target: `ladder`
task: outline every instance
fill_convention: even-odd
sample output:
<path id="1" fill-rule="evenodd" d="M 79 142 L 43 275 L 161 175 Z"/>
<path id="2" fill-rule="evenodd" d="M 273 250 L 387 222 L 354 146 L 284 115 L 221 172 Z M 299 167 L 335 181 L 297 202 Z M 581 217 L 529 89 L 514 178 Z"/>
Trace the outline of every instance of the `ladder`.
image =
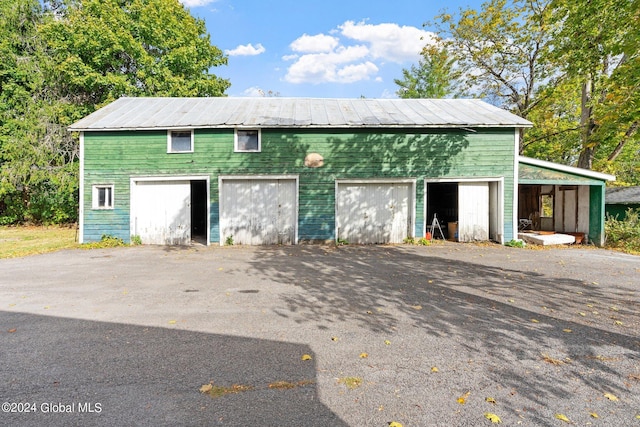
<path id="1" fill-rule="evenodd" d="M 442 230 L 438 219 L 437 218 L 437 214 L 434 213 L 434 215 L 432 223 L 429 227 L 429 230 L 431 234 L 434 239 L 436 238 L 435 230 L 437 229 L 438 230 L 440 235 L 443 240 L 446 240 Z"/>

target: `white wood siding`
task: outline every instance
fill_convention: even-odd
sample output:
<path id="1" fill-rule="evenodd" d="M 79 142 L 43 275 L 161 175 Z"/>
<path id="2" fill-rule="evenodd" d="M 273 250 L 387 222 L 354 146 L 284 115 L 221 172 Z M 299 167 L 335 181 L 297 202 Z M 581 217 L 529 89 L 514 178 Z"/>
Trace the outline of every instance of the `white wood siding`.
<path id="1" fill-rule="evenodd" d="M 133 234 L 139 236 L 144 244 L 187 245 L 191 243 L 191 198 L 189 181 L 137 181 L 133 189 L 132 202 L 132 226 Z"/>
<path id="2" fill-rule="evenodd" d="M 255 245 L 296 244 L 297 204 L 296 181 L 292 179 L 237 179 L 223 178 L 220 192 L 220 218 L 221 244 L 225 243 L 228 237 L 232 237 L 234 244 Z"/>
<path id="3" fill-rule="evenodd" d="M 460 182 L 458 189 L 458 217 L 458 241 L 463 242 L 480 241 L 489 240 L 489 182 Z"/>
<path id="4" fill-rule="evenodd" d="M 350 243 L 365 244 L 402 243 L 404 239 L 412 234 L 412 213 L 413 187 L 412 183 L 338 183 L 337 190 L 337 237 Z"/>

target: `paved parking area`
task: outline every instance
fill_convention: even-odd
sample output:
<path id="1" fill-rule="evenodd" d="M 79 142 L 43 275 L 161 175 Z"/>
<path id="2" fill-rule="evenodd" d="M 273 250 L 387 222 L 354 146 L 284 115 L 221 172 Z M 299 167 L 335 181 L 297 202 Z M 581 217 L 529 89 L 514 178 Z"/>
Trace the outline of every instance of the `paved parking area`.
<path id="1" fill-rule="evenodd" d="M 0 415 L 0 425 L 66 425 L 385 426 L 393 420 L 407 426 L 464 426 L 491 425 L 484 413 L 497 414 L 505 425 L 561 426 L 560 413 L 577 425 L 640 425 L 640 258 L 597 249 L 520 249 L 489 245 L 445 243 L 429 246 L 385 246 L 197 247 L 187 248 L 143 247 L 65 251 L 19 259 L 0 260 L 0 396 L 10 404 Z M 200 386 L 211 383 L 220 387 L 247 386 L 246 391 L 214 398 L 199 392 Z"/>

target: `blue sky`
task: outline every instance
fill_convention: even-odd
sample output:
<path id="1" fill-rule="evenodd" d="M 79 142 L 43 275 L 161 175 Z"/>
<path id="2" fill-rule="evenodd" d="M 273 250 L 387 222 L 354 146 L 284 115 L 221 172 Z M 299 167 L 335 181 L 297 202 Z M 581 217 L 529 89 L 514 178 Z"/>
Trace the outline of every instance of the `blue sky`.
<path id="1" fill-rule="evenodd" d="M 393 98 L 397 89 L 393 79 L 402 77 L 402 69 L 417 63 L 421 49 L 430 37 L 429 28 L 422 25 L 446 9 L 454 13 L 461 7 L 480 8 L 481 0 L 450 0 L 446 2 L 407 0 L 271 0 L 180 0 L 195 16 L 205 20 L 212 42 L 228 55 L 228 66 L 213 69 L 214 74 L 229 79 L 232 85 L 226 93 L 230 96 L 260 96 L 261 92 L 274 92 L 283 97 Z"/>

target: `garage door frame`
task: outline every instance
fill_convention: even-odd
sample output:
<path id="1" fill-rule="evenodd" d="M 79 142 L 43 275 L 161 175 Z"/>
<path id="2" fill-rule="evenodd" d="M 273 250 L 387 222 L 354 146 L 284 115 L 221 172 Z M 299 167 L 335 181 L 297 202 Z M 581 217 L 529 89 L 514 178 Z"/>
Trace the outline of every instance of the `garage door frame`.
<path id="1" fill-rule="evenodd" d="M 132 236 L 136 234 L 136 225 L 134 220 L 136 213 L 136 204 L 137 182 L 160 182 L 183 181 L 206 181 L 206 197 L 207 201 L 206 205 L 207 209 L 207 223 L 206 227 L 207 233 L 206 241 L 208 246 L 210 242 L 210 179 L 209 175 L 178 175 L 164 176 L 138 176 L 130 177 L 130 235 Z"/>
<path id="2" fill-rule="evenodd" d="M 338 240 L 340 228 L 338 206 L 339 188 L 340 184 L 405 184 L 409 184 L 410 188 L 409 212 L 408 237 L 415 237 L 416 205 L 416 184 L 417 180 L 414 178 L 373 178 L 371 179 L 337 179 L 335 182 L 335 221 L 334 240 Z"/>
<path id="3" fill-rule="evenodd" d="M 428 183 L 462 183 L 485 182 L 489 184 L 489 239 L 504 245 L 504 211 L 505 207 L 504 192 L 504 177 L 481 177 L 467 178 L 453 177 L 451 178 L 426 178 L 424 181 L 424 198 L 425 202 L 423 207 L 424 211 L 423 216 L 425 219 L 424 229 L 431 224 L 432 218 L 426 218 L 428 210 L 427 202 L 428 200 Z"/>
<path id="4" fill-rule="evenodd" d="M 294 240 L 293 245 L 298 244 L 298 233 L 299 211 L 299 175 L 219 175 L 218 180 L 219 210 L 218 214 L 220 235 L 220 246 L 225 246 L 225 239 L 223 235 L 224 226 L 223 221 L 224 203 L 222 194 L 223 194 L 224 189 L 223 185 L 225 180 L 232 181 L 252 180 L 255 181 L 261 180 L 268 181 L 280 180 L 293 181 L 295 182 L 294 218 Z"/>

